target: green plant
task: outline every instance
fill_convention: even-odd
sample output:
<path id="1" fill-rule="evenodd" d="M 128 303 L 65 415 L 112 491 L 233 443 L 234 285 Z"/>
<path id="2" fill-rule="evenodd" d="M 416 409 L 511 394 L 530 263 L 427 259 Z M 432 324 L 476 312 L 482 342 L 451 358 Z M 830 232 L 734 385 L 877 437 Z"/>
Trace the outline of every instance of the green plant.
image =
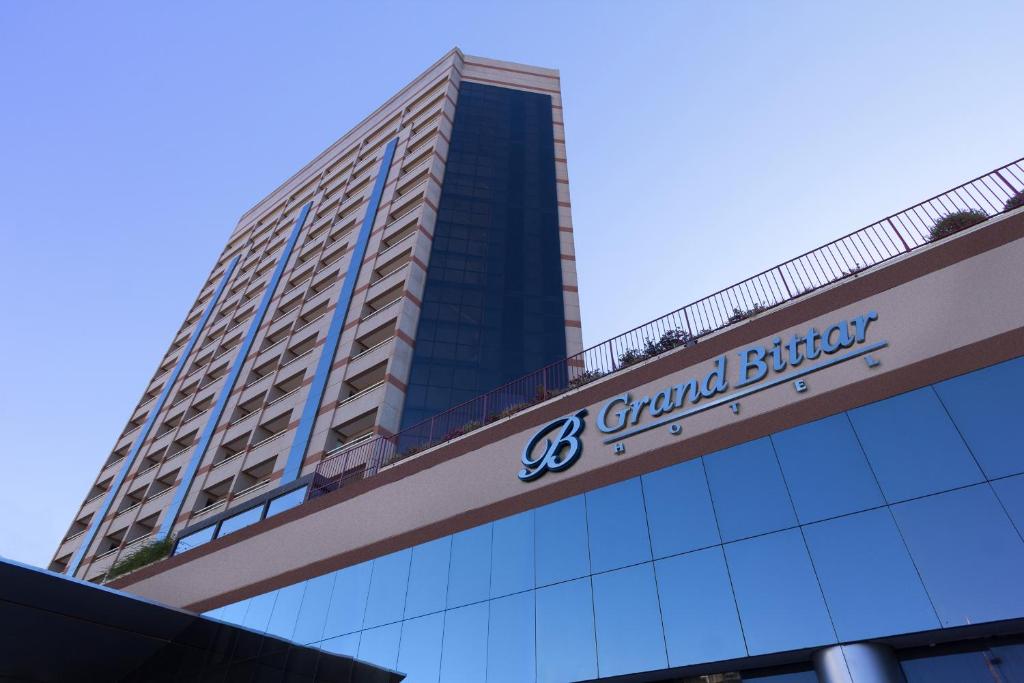
<path id="1" fill-rule="evenodd" d="M 987 213 L 979 209 L 968 209 L 951 212 L 939 218 L 932 227 L 930 231 L 930 241 L 935 241 L 944 238 L 981 223 L 989 218 Z"/>
<path id="2" fill-rule="evenodd" d="M 602 377 L 605 373 L 600 370 L 585 370 L 568 382 L 567 389 L 574 389 L 582 386 Z"/>
<path id="3" fill-rule="evenodd" d="M 647 354 L 640 350 L 631 348 L 619 354 L 618 359 L 620 367 L 624 367 L 639 362 L 648 358 Z"/>
<path id="4" fill-rule="evenodd" d="M 648 358 L 680 346 L 693 344 L 697 340 L 687 331 L 677 328 L 666 330 L 657 340 L 648 338 L 645 342 L 644 352 Z"/>
<path id="5" fill-rule="evenodd" d="M 160 560 L 170 555 L 174 546 L 174 540 L 170 535 L 165 538 L 145 543 L 117 562 L 109 569 L 106 575 L 108 581 Z"/>
<path id="6" fill-rule="evenodd" d="M 759 303 L 755 303 L 750 309 L 743 309 L 738 307 L 734 307 L 732 315 L 729 317 L 727 322 L 731 324 L 739 322 L 755 315 L 763 311 L 767 310 L 768 307 Z"/>
<path id="7" fill-rule="evenodd" d="M 1004 211 L 1009 211 L 1024 206 L 1024 190 L 1018 192 L 1007 200 L 1004 206 Z"/>

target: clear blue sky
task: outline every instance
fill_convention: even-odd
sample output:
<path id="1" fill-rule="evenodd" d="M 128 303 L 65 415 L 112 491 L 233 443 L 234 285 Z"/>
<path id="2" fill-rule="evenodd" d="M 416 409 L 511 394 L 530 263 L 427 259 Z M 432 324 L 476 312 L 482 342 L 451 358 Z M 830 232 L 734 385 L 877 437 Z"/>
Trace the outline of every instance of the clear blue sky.
<path id="1" fill-rule="evenodd" d="M 590 345 L 1024 154 L 1021 30 L 1024 6 L 1019 0 L 973 2 L 581 2 L 39 2 L 8 0 L 0 5 L 0 255 L 0 290 L 7 296 L 0 346 L 2 469 L 0 480 L 0 555 L 45 566 L 240 214 L 455 44 L 467 53 L 561 68 L 585 341 Z"/>

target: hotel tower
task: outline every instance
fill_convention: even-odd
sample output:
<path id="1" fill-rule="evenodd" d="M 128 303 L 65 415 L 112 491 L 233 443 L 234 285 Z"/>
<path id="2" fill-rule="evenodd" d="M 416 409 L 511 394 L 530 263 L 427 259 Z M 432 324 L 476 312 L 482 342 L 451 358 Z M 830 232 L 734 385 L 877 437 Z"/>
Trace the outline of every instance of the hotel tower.
<path id="1" fill-rule="evenodd" d="M 557 71 L 467 56 L 452 50 L 242 216 L 122 432 L 101 467 L 49 568 L 99 581 L 116 561 L 157 537 L 190 537 L 188 530 L 222 522 L 219 534 L 302 501 L 309 476 L 323 459 L 381 435 L 390 436 L 517 377 L 581 350 L 581 338 L 559 77 Z M 347 465 L 346 480 L 388 465 L 396 454 L 376 452 Z"/>

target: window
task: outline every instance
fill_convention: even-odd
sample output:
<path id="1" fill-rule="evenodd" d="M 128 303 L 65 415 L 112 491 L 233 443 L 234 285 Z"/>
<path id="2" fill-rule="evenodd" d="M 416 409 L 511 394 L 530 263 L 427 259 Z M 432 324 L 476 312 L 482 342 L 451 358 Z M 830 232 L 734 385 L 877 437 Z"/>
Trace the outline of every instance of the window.
<path id="1" fill-rule="evenodd" d="M 754 655 L 823 645 L 837 642 L 800 530 L 791 529 L 728 544 L 724 547 L 749 653 Z M 779 614 L 789 615 L 784 621 L 778 618 Z"/>
<path id="2" fill-rule="evenodd" d="M 655 562 L 657 584 L 668 652 L 669 666 L 683 666 L 703 662 L 745 657 L 746 650 L 723 552 L 720 546 L 673 557 Z"/>
<path id="3" fill-rule="evenodd" d="M 197 498 L 193 511 L 196 512 L 204 511 L 211 508 L 216 505 L 223 504 L 227 499 L 230 487 L 230 480 L 225 480 L 209 487 L 200 492 Z"/>
<path id="4" fill-rule="evenodd" d="M 667 667 L 667 662 L 653 566 L 649 563 L 592 576 L 599 669 L 603 677 Z"/>
<path id="5" fill-rule="evenodd" d="M 926 387 L 848 411 L 850 418 L 887 501 L 891 503 L 972 484 L 982 480 L 982 474 L 932 387 Z"/>
<path id="6" fill-rule="evenodd" d="M 1024 545 L 989 485 L 983 484 L 893 505 L 891 509 L 944 627 L 1010 618 L 1024 613 L 1024 592 L 1020 588 L 1020 567 L 1024 566 Z"/>
<path id="7" fill-rule="evenodd" d="M 769 438 L 761 438 L 703 457 L 723 541 L 729 541 L 796 526 L 797 520 Z"/>
<path id="8" fill-rule="evenodd" d="M 239 496 L 251 492 L 268 484 L 271 478 L 276 460 L 276 457 L 272 457 L 262 462 L 242 471 L 237 476 L 233 488 L 232 496 Z"/>

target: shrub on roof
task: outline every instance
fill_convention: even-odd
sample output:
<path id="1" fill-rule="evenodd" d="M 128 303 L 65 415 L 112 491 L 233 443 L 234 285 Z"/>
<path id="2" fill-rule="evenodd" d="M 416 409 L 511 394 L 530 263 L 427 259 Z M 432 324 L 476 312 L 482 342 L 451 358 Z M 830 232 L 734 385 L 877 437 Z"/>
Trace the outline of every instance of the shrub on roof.
<path id="1" fill-rule="evenodd" d="M 1018 192 L 1007 200 L 1006 204 L 1004 206 L 1004 211 L 1009 211 L 1024 206 L 1024 190 Z"/>
<path id="2" fill-rule="evenodd" d="M 990 218 L 987 213 L 979 209 L 968 209 L 951 212 L 939 218 L 932 227 L 930 231 L 930 241 L 935 241 L 949 236 L 979 224 Z"/>
<path id="3" fill-rule="evenodd" d="M 106 574 L 106 580 L 111 580 L 169 556 L 174 546 L 174 540 L 170 535 L 160 540 L 152 541 L 141 546 L 113 565 Z"/>

